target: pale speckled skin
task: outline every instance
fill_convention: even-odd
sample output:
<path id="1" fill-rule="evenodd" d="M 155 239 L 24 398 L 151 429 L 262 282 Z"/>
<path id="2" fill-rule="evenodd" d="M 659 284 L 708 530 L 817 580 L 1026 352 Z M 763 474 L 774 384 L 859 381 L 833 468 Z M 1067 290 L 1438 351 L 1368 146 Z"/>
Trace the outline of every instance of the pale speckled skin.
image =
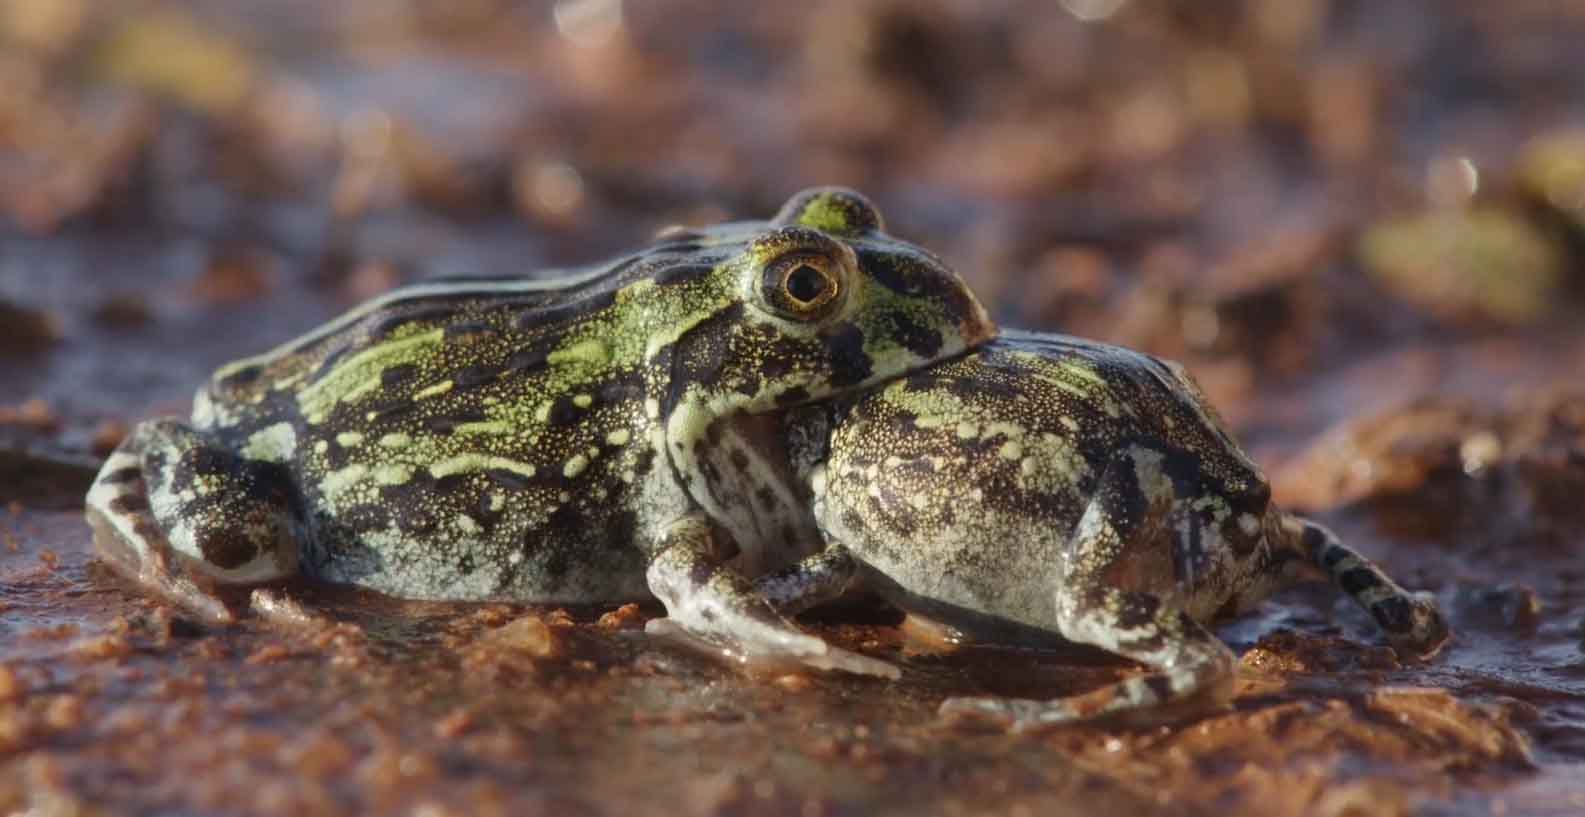
<path id="1" fill-rule="evenodd" d="M 871 390 L 859 397 L 805 410 L 828 414 L 829 431 L 813 420 L 792 424 L 791 446 L 813 488 L 815 516 L 831 544 L 823 554 L 762 581 L 762 592 L 785 610 L 799 609 L 862 584 L 906 608 L 979 640 L 1006 641 L 1051 634 L 1101 647 L 1141 661 L 1156 671 L 1079 697 L 1048 702 L 954 698 L 944 711 L 991 715 L 1020 728 L 1147 709 L 1157 704 L 1224 692 L 1236 659 L 1202 624 L 1224 613 L 1236 612 L 1307 573 L 1325 572 L 1373 615 L 1395 646 L 1412 655 L 1434 654 L 1448 634 L 1433 603 L 1407 593 L 1321 527 L 1272 506 L 1266 479 L 1233 440 L 1181 366 L 1124 349 L 1064 336 L 1008 332 L 972 353 Z"/>
<path id="2" fill-rule="evenodd" d="M 681 626 L 746 653 L 790 653 L 820 665 L 832 652 L 755 599 L 746 579 L 805 556 L 820 546 L 804 492 L 780 446 L 782 411 L 881 382 L 953 356 L 992 337 L 997 329 L 958 276 L 927 251 L 888 236 L 874 207 L 853 191 L 823 187 L 794 196 L 773 220 L 666 232 L 652 248 L 561 278 L 452 280 L 401 288 L 268 353 L 225 366 L 197 394 L 190 424 L 166 418 L 141 424 L 108 460 L 86 503 L 109 560 L 158 589 L 224 619 L 226 611 L 197 585 L 267 581 L 296 571 L 410 598 L 555 602 L 618 602 L 658 596 Z"/>

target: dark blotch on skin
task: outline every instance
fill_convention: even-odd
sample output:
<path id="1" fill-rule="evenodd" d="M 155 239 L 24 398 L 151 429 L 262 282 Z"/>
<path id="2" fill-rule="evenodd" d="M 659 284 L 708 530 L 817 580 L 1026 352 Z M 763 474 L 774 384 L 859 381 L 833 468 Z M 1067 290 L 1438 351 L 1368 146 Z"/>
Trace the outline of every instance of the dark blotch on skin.
<path id="1" fill-rule="evenodd" d="M 605 310 L 614 304 L 616 295 L 614 290 L 602 290 L 570 302 L 550 307 L 526 309 L 516 317 L 515 322 L 518 328 L 525 331 L 539 331 L 547 326 L 569 321 Z"/>
<path id="2" fill-rule="evenodd" d="M 932 358 L 940 352 L 943 342 L 942 333 L 916 322 L 905 314 L 898 314 L 893 319 L 893 334 L 903 346 L 916 355 L 923 358 Z"/>
<path id="3" fill-rule="evenodd" d="M 138 480 L 142 475 L 142 469 L 138 466 L 129 466 L 110 473 L 101 479 L 101 481 L 110 484 L 120 484 Z"/>
<path id="4" fill-rule="evenodd" d="M 419 368 L 416 364 L 404 363 L 387 367 L 381 371 L 381 385 L 385 388 L 391 388 L 409 380 L 419 372 Z"/>
<path id="5" fill-rule="evenodd" d="M 245 536 L 228 528 L 200 536 L 199 546 L 205 561 L 224 569 L 236 568 L 252 560 L 257 553 L 257 546 Z"/>
<path id="6" fill-rule="evenodd" d="M 826 347 L 833 368 L 832 384 L 837 387 L 847 387 L 861 383 L 872 374 L 871 362 L 864 349 L 864 336 L 862 330 L 850 323 L 842 323 L 820 338 Z"/>
<path id="7" fill-rule="evenodd" d="M 458 369 L 452 378 L 455 388 L 472 388 L 492 382 L 503 373 L 500 368 L 481 364 L 475 364 Z"/>
<path id="8" fill-rule="evenodd" d="M 807 389 L 801 386 L 794 386 L 778 395 L 775 399 L 776 404 L 783 407 L 797 405 L 808 402 L 811 398 L 811 396 Z"/>
<path id="9" fill-rule="evenodd" d="M 1376 575 L 1370 570 L 1366 568 L 1356 568 L 1343 573 L 1338 579 L 1339 584 L 1345 592 L 1352 596 L 1356 596 L 1363 592 L 1379 585 L 1380 583 Z"/>
<path id="10" fill-rule="evenodd" d="M 417 406 L 412 400 L 404 397 L 392 400 L 384 403 L 376 404 L 369 409 L 370 419 L 370 425 L 376 425 L 392 421 L 404 417 L 416 410 Z"/>
<path id="11" fill-rule="evenodd" d="M 506 369 L 516 372 L 525 372 L 534 371 L 545 367 L 548 363 L 548 357 L 553 347 L 549 344 L 527 347 L 519 350 L 510 355 L 505 364 Z"/>
<path id="12" fill-rule="evenodd" d="M 570 395 L 562 395 L 553 402 L 548 414 L 549 423 L 553 426 L 567 426 L 576 423 L 585 410 L 577 406 Z"/>
<path id="13" fill-rule="evenodd" d="M 474 422 L 482 422 L 488 418 L 482 408 L 466 408 L 448 415 L 441 415 L 429 417 L 424 420 L 424 427 L 433 432 L 441 434 L 451 434 L 457 426 Z"/>
<path id="14" fill-rule="evenodd" d="M 484 471 L 487 478 L 496 484 L 512 490 L 520 490 L 528 488 L 532 484 L 530 479 L 519 473 L 504 469 L 488 469 Z"/>
<path id="15" fill-rule="evenodd" d="M 660 270 L 652 278 L 657 285 L 685 284 L 697 281 L 707 276 L 713 271 L 713 267 L 707 265 L 693 264 L 669 266 Z"/>
<path id="16" fill-rule="evenodd" d="M 239 369 L 220 381 L 220 387 L 227 389 L 244 387 L 257 381 L 262 375 L 264 370 L 262 366 L 256 364 Z"/>
<path id="17" fill-rule="evenodd" d="M 125 514 L 147 510 L 149 505 L 145 497 L 140 494 L 124 494 L 116 497 L 109 504 L 110 511 L 120 514 Z"/>

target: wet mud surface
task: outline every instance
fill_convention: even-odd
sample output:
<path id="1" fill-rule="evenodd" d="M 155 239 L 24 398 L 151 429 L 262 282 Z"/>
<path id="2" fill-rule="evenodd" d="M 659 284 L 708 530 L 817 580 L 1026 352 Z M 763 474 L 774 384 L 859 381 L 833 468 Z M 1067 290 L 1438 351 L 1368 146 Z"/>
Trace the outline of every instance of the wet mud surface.
<path id="1" fill-rule="evenodd" d="M 73 0 L 0 1 L 0 384 L 0 728 L 0 811 L 45 814 L 860 814 L 1585 815 L 1585 102 L 1585 13 L 1559 3 L 1136 3 L 812 3 L 793 9 L 705 3 L 412 3 L 375 12 L 359 3 L 84 4 Z M 95 560 L 79 503 L 98 460 L 139 418 L 186 413 L 191 390 L 218 364 L 274 345 L 397 283 L 448 274 L 514 275 L 597 259 L 671 223 L 766 215 L 791 191 L 817 182 L 856 185 L 880 203 L 894 232 L 931 247 L 964 273 L 1005 324 L 1093 336 L 1184 360 L 1274 480 L 1277 500 L 1316 514 L 1409 587 L 1436 593 L 1457 635 L 1431 663 L 1402 665 L 1359 612 L 1324 587 L 1295 588 L 1218 631 L 1243 657 L 1234 701 L 1152 726 L 1082 726 L 1022 737 L 936 719 L 939 701 L 960 694 L 1071 695 L 1137 670 L 1091 650 L 945 649 L 878 604 L 821 611 L 807 620 L 813 632 L 902 667 L 901 681 L 747 672 L 642 634 L 655 610 L 419 604 L 302 583 L 263 589 L 241 625 L 210 628 L 142 595 Z"/>

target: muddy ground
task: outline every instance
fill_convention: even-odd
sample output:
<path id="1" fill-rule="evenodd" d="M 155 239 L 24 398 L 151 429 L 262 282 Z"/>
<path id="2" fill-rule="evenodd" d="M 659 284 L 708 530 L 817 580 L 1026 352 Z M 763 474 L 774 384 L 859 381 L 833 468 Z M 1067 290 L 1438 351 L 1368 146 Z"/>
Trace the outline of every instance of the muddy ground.
<path id="1" fill-rule="evenodd" d="M 0 794 L 3 814 L 856 814 L 1585 815 L 1585 48 L 1585 5 L 1535 0 L 1169 4 L 1105 0 L 755 4 L 570 0 L 560 3 L 0 0 L 0 501 Z M 262 614 L 232 628 L 209 628 L 143 596 L 94 561 L 79 502 L 95 463 L 138 418 L 186 411 L 192 388 L 218 363 L 269 347 L 396 283 L 443 274 L 526 274 L 635 246 L 660 225 L 768 215 L 790 191 L 819 182 L 856 185 L 880 203 L 894 232 L 934 248 L 967 276 L 1004 323 L 1116 341 L 1186 361 L 1276 483 L 1278 500 L 1314 512 L 1411 587 L 1436 592 L 1458 635 L 1430 664 L 1400 665 L 1362 616 L 1323 588 L 1297 588 L 1220 631 L 1244 658 L 1233 705 L 1154 728 L 1078 727 L 1021 737 L 936 720 L 935 705 L 955 693 L 1071 694 L 1134 671 L 1094 652 L 936 651 L 878 604 L 821 613 L 812 629 L 904 668 L 900 682 L 803 675 L 752 677 L 642 636 L 650 609 L 572 610 L 411 603 L 296 583 L 259 598 Z"/>

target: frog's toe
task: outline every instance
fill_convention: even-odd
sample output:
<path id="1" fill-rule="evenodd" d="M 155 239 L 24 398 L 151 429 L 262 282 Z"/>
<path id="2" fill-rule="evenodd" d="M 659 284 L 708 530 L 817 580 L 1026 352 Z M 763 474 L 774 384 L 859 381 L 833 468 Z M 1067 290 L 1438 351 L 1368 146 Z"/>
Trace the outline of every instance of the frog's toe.
<path id="1" fill-rule="evenodd" d="M 1437 654 L 1451 638 L 1451 631 L 1442 614 L 1433 594 L 1423 591 L 1409 594 L 1377 604 L 1394 604 L 1396 608 L 1386 619 L 1398 628 L 1388 630 L 1389 641 L 1397 652 L 1406 656 L 1419 659 L 1428 659 Z"/>
<path id="2" fill-rule="evenodd" d="M 1048 702 L 1024 699 L 989 697 L 953 697 L 945 700 L 938 709 L 939 716 L 952 723 L 971 722 L 987 723 L 1015 733 L 1020 733 L 1070 722 L 1080 719 L 1076 712 L 1057 701 Z"/>
<path id="3" fill-rule="evenodd" d="M 670 618 L 651 619 L 646 625 L 646 632 L 653 636 L 664 638 L 759 673 L 785 672 L 803 667 L 890 679 L 900 678 L 900 671 L 891 664 L 830 645 L 822 639 L 792 630 L 765 626 L 734 634 L 701 631 L 687 627 Z"/>
<path id="4" fill-rule="evenodd" d="M 840 671 L 851 674 L 894 680 L 901 678 L 901 672 L 897 667 L 888 662 L 866 656 L 828 644 L 823 654 L 811 654 L 803 657 L 800 662 L 815 669 Z"/>

